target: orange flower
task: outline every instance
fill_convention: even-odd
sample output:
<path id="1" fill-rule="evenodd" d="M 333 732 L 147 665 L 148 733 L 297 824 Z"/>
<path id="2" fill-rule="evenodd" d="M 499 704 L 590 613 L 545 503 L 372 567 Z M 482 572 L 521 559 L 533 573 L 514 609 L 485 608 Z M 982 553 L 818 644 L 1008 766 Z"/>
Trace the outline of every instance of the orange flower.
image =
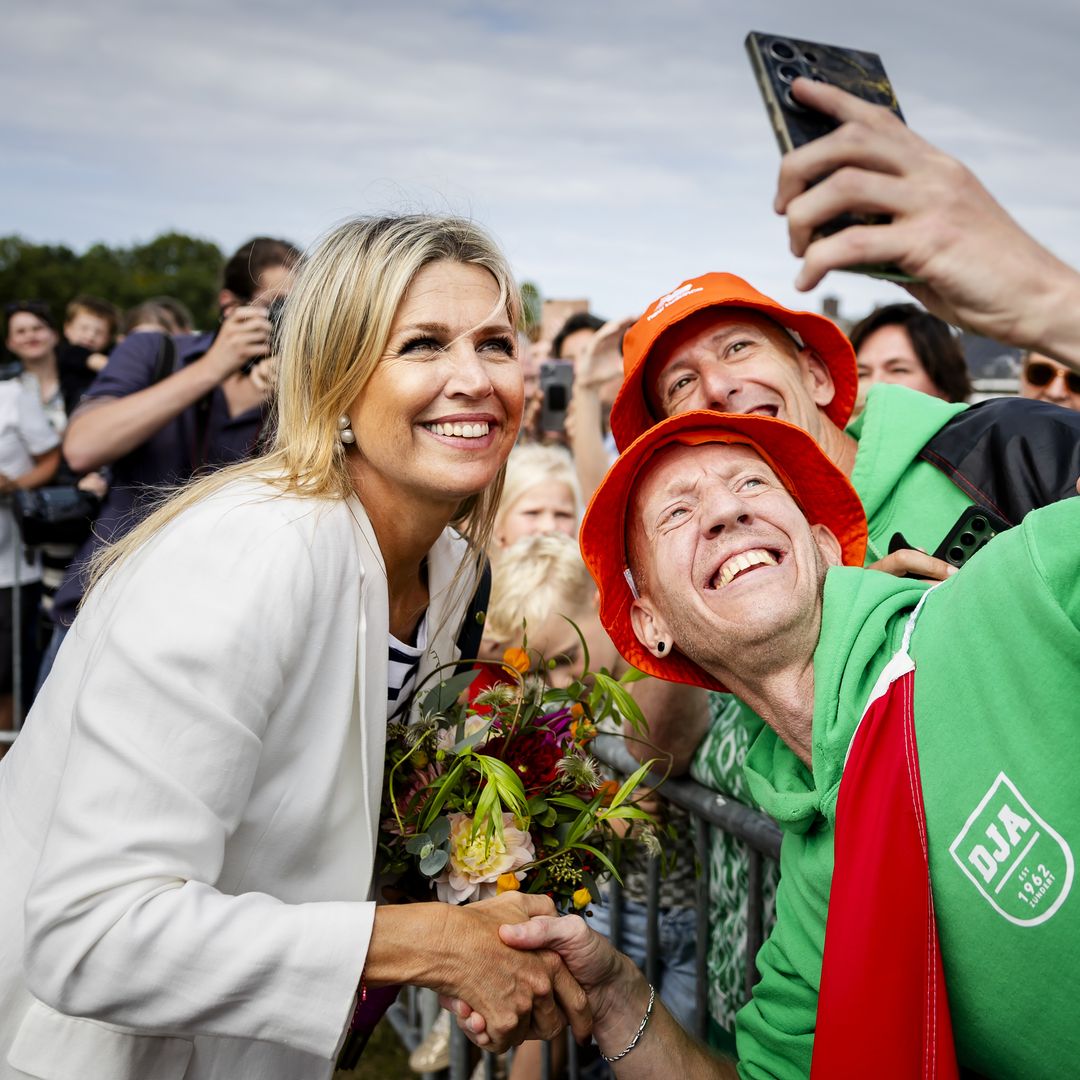
<path id="1" fill-rule="evenodd" d="M 620 785 L 616 780 L 609 779 L 602 782 L 598 788 L 596 793 L 602 796 L 602 805 L 609 806 L 619 790 Z"/>
<path id="2" fill-rule="evenodd" d="M 585 746 L 595 738 L 597 734 L 597 729 L 595 724 L 590 720 L 586 718 L 571 722 L 569 729 L 572 739 L 581 746 Z"/>
<path id="3" fill-rule="evenodd" d="M 579 720 L 586 714 L 583 705 L 579 702 L 574 702 L 570 709 L 570 715 L 576 719 L 574 720 Z"/>
<path id="4" fill-rule="evenodd" d="M 503 657 L 503 661 L 508 670 L 524 674 L 530 670 L 531 666 L 531 662 L 527 652 L 523 649 L 519 647 L 510 647 L 504 651 Z"/>
<path id="5" fill-rule="evenodd" d="M 508 872 L 500 874 L 496 881 L 496 894 L 500 895 L 505 892 L 520 890 L 520 882 L 517 876 L 514 872 Z"/>
<path id="6" fill-rule="evenodd" d="M 576 890 L 573 894 L 572 900 L 575 908 L 580 910 L 588 906 L 592 899 L 590 889 L 583 887 Z"/>

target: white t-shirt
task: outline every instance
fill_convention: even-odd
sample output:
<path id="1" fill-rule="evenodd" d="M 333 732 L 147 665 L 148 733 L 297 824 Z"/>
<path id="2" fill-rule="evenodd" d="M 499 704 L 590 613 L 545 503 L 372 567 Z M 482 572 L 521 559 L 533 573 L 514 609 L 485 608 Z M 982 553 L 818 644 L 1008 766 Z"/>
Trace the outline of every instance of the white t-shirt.
<path id="1" fill-rule="evenodd" d="M 33 458 L 59 446 L 59 438 L 44 412 L 36 386 L 28 387 L 18 379 L 0 380 L 0 474 L 13 479 L 25 474 L 33 465 Z M 5 499 L 0 506 L 0 587 L 9 587 L 15 583 L 15 557 L 22 558 L 15 522 L 9 501 Z M 23 583 L 40 580 L 40 569 L 36 555 L 32 563 L 21 562 L 18 579 Z"/>

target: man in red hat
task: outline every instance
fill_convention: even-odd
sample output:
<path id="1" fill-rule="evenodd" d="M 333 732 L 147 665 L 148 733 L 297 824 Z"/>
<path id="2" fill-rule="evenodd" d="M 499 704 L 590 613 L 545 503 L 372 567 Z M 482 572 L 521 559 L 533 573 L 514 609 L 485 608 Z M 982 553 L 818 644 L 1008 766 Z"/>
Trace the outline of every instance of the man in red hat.
<path id="1" fill-rule="evenodd" d="M 1080 503 L 1069 499 L 1035 512 L 989 545 L 959 574 L 938 586 L 863 570 L 865 523 L 855 491 L 804 431 L 779 420 L 691 411 L 657 425 L 630 446 L 611 469 L 582 523 L 581 548 L 598 586 L 603 626 L 629 662 L 656 677 L 739 694 L 766 722 L 745 764 L 756 797 L 784 828 L 776 927 L 757 958 L 761 979 L 737 1020 L 738 1075 L 756 1078 L 955 1078 L 960 1065 L 981 1075 L 1037 1078 L 1070 1075 L 1080 1054 L 1075 1005 L 1080 989 L 1072 960 L 1080 935 L 1080 902 L 1074 894 L 1075 846 L 1080 840 L 1080 743 L 1073 737 L 1080 690 L 1080 594 L 1076 543 Z M 736 1075 L 676 1027 L 641 975 L 577 919 L 554 919 L 502 930 L 508 944 L 558 949 L 591 999 L 596 1041 L 622 1077 Z"/>

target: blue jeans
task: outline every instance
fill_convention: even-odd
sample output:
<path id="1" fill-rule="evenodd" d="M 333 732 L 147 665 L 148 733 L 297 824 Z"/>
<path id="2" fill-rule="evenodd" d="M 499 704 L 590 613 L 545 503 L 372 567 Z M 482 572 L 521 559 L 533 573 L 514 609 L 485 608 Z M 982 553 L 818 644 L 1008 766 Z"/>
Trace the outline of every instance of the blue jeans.
<path id="1" fill-rule="evenodd" d="M 696 1012 L 696 961 L 697 911 L 693 908 L 661 908 L 658 913 L 659 980 L 655 989 L 668 1010 L 686 1031 L 693 1031 Z M 646 964 L 647 908 L 624 898 L 619 948 L 644 971 Z M 610 937 L 610 907 L 606 904 L 592 907 L 593 916 L 588 922 L 593 929 L 606 937 Z"/>

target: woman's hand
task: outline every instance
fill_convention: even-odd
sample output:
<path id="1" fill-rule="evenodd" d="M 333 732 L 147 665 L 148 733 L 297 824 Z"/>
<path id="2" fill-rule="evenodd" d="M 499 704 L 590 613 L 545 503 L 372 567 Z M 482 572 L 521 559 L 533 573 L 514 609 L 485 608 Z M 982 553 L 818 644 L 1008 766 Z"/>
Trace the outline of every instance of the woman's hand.
<path id="1" fill-rule="evenodd" d="M 431 945 L 444 951 L 443 969 L 432 986 L 444 996 L 468 1003 L 470 1010 L 484 1017 L 484 1027 L 472 1033 L 475 1042 L 498 1052 L 529 1038 L 550 1039 L 559 1034 L 569 1023 L 578 1039 L 585 1039 L 592 1030 L 591 1012 L 584 992 L 555 952 L 541 947 L 527 953 L 516 952 L 500 939 L 500 928 L 510 924 L 527 924 L 531 917 L 554 915 L 555 910 L 550 898 L 514 892 L 462 907 L 448 907 L 441 938 Z"/>
<path id="2" fill-rule="evenodd" d="M 501 940 L 519 950 L 553 950 L 559 954 L 569 971 L 586 995 L 593 1019 L 593 1037 L 608 1052 L 624 1035 L 627 1028 L 631 1036 L 643 1013 L 649 994 L 648 985 L 640 971 L 630 960 L 615 950 L 608 940 L 590 929 L 579 916 L 537 916 L 526 922 L 503 925 L 500 930 Z M 442 1005 L 457 1014 L 459 1026 L 480 1046 L 490 1025 L 489 1018 L 483 1011 L 462 1000 L 442 998 Z"/>

